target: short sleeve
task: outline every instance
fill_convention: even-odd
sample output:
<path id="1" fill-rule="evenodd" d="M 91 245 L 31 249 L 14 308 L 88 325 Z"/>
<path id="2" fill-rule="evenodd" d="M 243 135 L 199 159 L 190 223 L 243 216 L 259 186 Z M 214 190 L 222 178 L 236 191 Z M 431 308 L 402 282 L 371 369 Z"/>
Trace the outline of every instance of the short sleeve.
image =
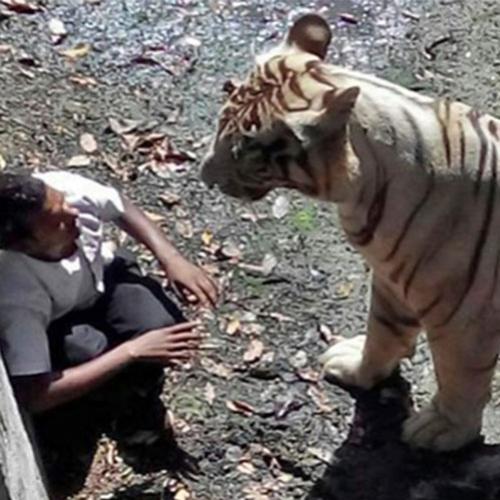
<path id="1" fill-rule="evenodd" d="M 52 371 L 49 346 L 45 322 L 42 315 L 23 307 L 11 307 L 8 311 L 0 309 L 0 345 L 3 358 L 10 376 L 33 375 Z"/>
<path id="2" fill-rule="evenodd" d="M 36 177 L 42 180 L 53 188 L 65 193 L 71 204 L 77 207 L 81 202 L 85 203 L 89 203 L 96 208 L 100 219 L 105 222 L 118 219 L 124 212 L 124 207 L 122 198 L 118 190 L 77 174 L 59 171 L 40 174 L 36 174 Z"/>

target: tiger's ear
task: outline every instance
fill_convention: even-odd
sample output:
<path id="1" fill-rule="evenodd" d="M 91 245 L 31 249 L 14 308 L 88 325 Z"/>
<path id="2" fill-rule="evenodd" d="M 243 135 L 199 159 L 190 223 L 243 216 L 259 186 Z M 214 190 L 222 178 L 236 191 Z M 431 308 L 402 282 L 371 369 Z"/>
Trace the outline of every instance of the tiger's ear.
<path id="1" fill-rule="evenodd" d="M 326 21 L 321 17 L 315 14 L 308 14 L 299 18 L 293 25 L 289 31 L 286 41 L 287 45 L 312 54 L 316 55 L 324 60 L 332 37 L 332 33 Z"/>
<path id="2" fill-rule="evenodd" d="M 319 138 L 330 135 L 342 129 L 346 124 L 355 105 L 360 93 L 360 87 L 349 87 L 341 90 L 333 90 L 325 95 L 324 100 L 324 111 L 309 124 L 304 129 L 305 135 L 311 139 L 315 137 Z"/>

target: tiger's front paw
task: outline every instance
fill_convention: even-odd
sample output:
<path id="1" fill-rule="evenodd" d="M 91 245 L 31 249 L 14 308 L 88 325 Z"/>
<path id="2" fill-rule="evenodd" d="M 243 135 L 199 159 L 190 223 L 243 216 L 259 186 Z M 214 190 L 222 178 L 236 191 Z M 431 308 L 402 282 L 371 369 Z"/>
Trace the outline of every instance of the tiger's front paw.
<path id="1" fill-rule="evenodd" d="M 402 439 L 412 446 L 440 452 L 445 451 L 452 451 L 460 448 L 472 441 L 479 435 L 481 427 L 481 416 L 471 418 L 470 415 L 466 419 L 454 418 L 452 419 L 439 410 L 438 406 L 433 402 L 414 415 L 408 418 L 403 425 L 403 430 Z"/>
<path id="2" fill-rule="evenodd" d="M 371 388 L 375 383 L 375 379 L 362 368 L 363 353 L 366 340 L 366 335 L 361 335 L 348 339 L 339 340 L 324 353 L 320 356 L 319 361 L 323 364 L 325 376 L 346 385 L 355 386 L 367 389 Z"/>

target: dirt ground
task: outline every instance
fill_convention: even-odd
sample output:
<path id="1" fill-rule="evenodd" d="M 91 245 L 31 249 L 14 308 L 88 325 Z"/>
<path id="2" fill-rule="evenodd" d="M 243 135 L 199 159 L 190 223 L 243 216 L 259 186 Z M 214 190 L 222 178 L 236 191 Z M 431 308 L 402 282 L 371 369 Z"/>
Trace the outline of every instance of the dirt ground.
<path id="1" fill-rule="evenodd" d="M 314 500 L 500 500 L 499 449 L 500 394 L 496 389 L 485 418 L 485 440 L 455 454 L 437 455 L 412 451 L 398 441 L 400 425 L 411 404 L 420 405 L 429 398 L 435 385 L 426 344 L 421 342 L 414 358 L 402 367 L 403 375 L 368 393 L 352 394 L 319 380 L 318 354 L 324 350 L 332 334 L 351 336 L 364 331 L 369 285 L 369 269 L 347 244 L 338 226 L 334 208 L 283 191 L 249 207 L 208 190 L 198 181 L 198 166 L 210 139 L 225 79 L 245 75 L 254 55 L 281 38 L 289 21 L 305 10 L 324 13 L 336 32 L 329 60 L 382 76 L 418 91 L 457 98 L 500 115 L 498 92 L 500 7 L 495 0 L 453 1 L 357 0 L 330 1 L 147 0 L 47 0 L 15 7 L 11 0 L 0 0 L 0 166 L 9 170 L 63 168 L 114 184 L 150 213 L 183 251 L 214 274 L 224 286 L 223 300 L 215 314 L 186 309 L 190 317 L 202 316 L 217 346 L 189 371 L 168 370 L 163 395 L 177 444 L 165 452 L 164 466 L 149 469 L 147 436 L 138 436 L 145 444 L 141 458 L 122 456 L 114 440 L 103 434 L 89 472 L 59 469 L 48 477 L 59 498 L 86 499 L 265 500 L 303 498 Z M 147 254 L 114 232 L 113 237 L 137 251 L 145 270 L 157 275 L 159 269 Z M 183 468 L 187 456 L 198 464 L 199 473 L 192 477 Z"/>

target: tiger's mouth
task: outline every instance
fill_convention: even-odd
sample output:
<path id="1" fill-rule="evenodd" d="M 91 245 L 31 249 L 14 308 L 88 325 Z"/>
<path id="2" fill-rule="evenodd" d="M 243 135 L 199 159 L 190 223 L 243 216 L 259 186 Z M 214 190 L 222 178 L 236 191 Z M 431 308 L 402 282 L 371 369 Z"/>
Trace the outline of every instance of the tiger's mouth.
<path id="1" fill-rule="evenodd" d="M 270 188 L 264 186 L 260 187 L 254 186 L 249 186 L 239 185 L 233 182 L 226 182 L 222 183 L 217 183 L 218 189 L 224 194 L 230 196 L 234 198 L 240 199 L 251 202 L 260 200 L 266 196 L 270 190 Z"/>

